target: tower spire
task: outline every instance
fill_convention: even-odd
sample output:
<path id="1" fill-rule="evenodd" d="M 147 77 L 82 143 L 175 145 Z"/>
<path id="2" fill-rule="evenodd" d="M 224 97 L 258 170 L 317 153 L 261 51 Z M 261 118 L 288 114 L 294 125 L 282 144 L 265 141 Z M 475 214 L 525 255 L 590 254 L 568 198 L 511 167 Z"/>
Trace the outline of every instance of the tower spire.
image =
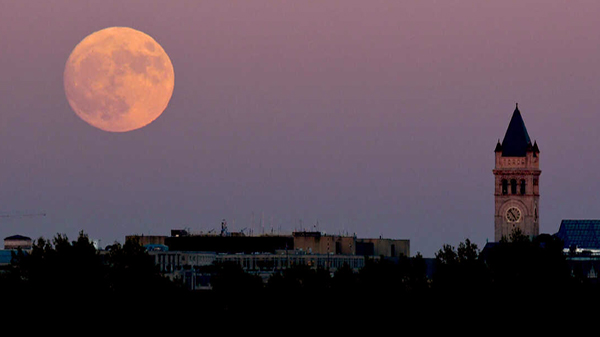
<path id="1" fill-rule="evenodd" d="M 532 144 L 520 112 L 518 108 L 518 103 L 517 103 L 502 143 L 502 156 L 507 157 L 521 157 L 525 156 L 528 149 Z"/>

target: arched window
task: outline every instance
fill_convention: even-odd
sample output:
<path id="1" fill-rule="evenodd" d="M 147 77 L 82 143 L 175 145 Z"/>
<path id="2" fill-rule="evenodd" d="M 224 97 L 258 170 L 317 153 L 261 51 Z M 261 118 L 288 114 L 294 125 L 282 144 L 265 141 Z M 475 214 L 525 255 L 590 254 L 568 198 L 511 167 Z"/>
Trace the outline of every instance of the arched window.
<path id="1" fill-rule="evenodd" d="M 511 179 L 510 183 L 511 185 L 511 194 L 517 194 L 517 183 L 516 179 Z"/>
<path id="2" fill-rule="evenodd" d="M 504 195 L 508 194 L 508 181 L 505 179 L 503 179 L 501 183 L 502 195 Z"/>
<path id="3" fill-rule="evenodd" d="M 520 186 L 520 193 L 521 195 L 525 195 L 526 191 L 526 184 L 524 178 L 522 181 L 521 179 Z"/>

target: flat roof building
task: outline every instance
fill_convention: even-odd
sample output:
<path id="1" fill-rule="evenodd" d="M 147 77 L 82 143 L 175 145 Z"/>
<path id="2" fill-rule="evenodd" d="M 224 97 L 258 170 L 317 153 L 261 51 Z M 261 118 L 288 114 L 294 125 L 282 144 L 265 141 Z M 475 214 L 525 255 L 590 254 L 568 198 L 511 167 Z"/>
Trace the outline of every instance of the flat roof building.
<path id="1" fill-rule="evenodd" d="M 288 235 L 268 235 L 248 236 L 243 233 L 221 231 L 221 234 L 205 234 L 195 235 L 183 230 L 171 230 L 171 237 L 127 236 L 127 239 L 136 239 L 145 246 L 163 274 L 171 278 L 179 278 L 191 289 L 199 289 L 207 287 L 207 280 L 200 267 L 208 266 L 214 263 L 229 262 L 237 263 L 247 272 L 259 275 L 265 280 L 274 273 L 298 264 L 307 265 L 313 268 L 323 268 L 333 272 L 344 265 L 357 270 L 363 267 L 367 258 L 397 258 L 401 256 L 410 256 L 409 240 L 359 238 L 355 236 L 333 235 L 315 231 L 298 231 Z"/>

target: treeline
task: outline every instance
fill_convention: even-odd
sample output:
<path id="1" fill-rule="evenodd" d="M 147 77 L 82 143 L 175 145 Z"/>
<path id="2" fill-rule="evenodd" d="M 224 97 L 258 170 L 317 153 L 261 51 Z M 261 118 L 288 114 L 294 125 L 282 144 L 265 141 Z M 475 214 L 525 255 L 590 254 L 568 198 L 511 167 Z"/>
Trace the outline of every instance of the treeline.
<path id="1" fill-rule="evenodd" d="M 258 276 L 245 272 L 238 264 L 226 263 L 203 267 L 200 271 L 210 276 L 212 290 L 190 292 L 179 281 L 172 282 L 161 275 L 152 258 L 137 241 L 128 241 L 124 245 L 116 244 L 107 252 L 97 251 L 83 231 L 76 240 L 70 241 L 65 235 L 58 235 L 51 240 L 38 239 L 29 254 L 18 251 L 13 257 L 11 265 L 0 274 L 0 289 L 4 299 L 32 301 L 40 298 L 82 303 L 98 303 L 127 300 L 131 302 L 151 301 L 164 306 L 195 303 L 193 309 L 202 312 L 248 312 L 278 308 L 295 311 L 318 310 L 352 311 L 361 308 L 379 308 L 383 306 L 392 310 L 413 310 L 420 307 L 431 307 L 447 303 L 470 303 L 474 301 L 529 301 L 539 303 L 551 299 L 556 303 L 565 303 L 582 298 L 595 299 L 600 292 L 598 286 L 582 275 L 572 274 L 562 250 L 562 242 L 554 236 L 541 235 L 531 240 L 518 232 L 483 252 L 468 239 L 455 247 L 446 244 L 437 252 L 433 265 L 429 266 L 421 255 L 396 259 L 368 259 L 365 266 L 357 272 L 345 266 L 332 273 L 328 270 L 298 265 L 274 274 L 265 282 Z M 433 267 L 433 274 L 428 278 L 428 267 Z"/>
<path id="2" fill-rule="evenodd" d="M 57 234 L 52 240 L 40 238 L 34 243 L 30 252 L 26 253 L 20 250 L 12 254 L 11 264 L 0 273 L 0 295 L 11 306 L 17 306 L 42 299 L 51 303 L 58 302 L 100 304 L 125 297 L 134 298 L 148 295 L 157 296 L 182 293 L 181 287 L 161 276 L 156 267 L 153 259 L 138 242 L 129 241 L 122 245 L 115 243 L 110 250 L 102 254 L 94 246 L 85 233 L 81 232 L 76 240 L 70 241 L 66 235 Z"/>

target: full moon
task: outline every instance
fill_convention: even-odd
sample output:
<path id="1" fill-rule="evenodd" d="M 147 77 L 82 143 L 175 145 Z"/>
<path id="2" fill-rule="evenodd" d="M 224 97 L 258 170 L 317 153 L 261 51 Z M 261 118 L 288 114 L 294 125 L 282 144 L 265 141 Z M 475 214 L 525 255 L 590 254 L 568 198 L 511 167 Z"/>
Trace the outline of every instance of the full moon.
<path id="1" fill-rule="evenodd" d="M 144 127 L 159 117 L 166 108 L 174 90 L 174 70 L 170 59 L 162 47 L 151 37 L 140 31 L 125 27 L 111 27 L 93 33 L 82 40 L 74 49 L 67 60 L 63 77 L 66 96 L 71 107 L 79 117 L 94 127 L 111 132 L 126 132 Z"/>

